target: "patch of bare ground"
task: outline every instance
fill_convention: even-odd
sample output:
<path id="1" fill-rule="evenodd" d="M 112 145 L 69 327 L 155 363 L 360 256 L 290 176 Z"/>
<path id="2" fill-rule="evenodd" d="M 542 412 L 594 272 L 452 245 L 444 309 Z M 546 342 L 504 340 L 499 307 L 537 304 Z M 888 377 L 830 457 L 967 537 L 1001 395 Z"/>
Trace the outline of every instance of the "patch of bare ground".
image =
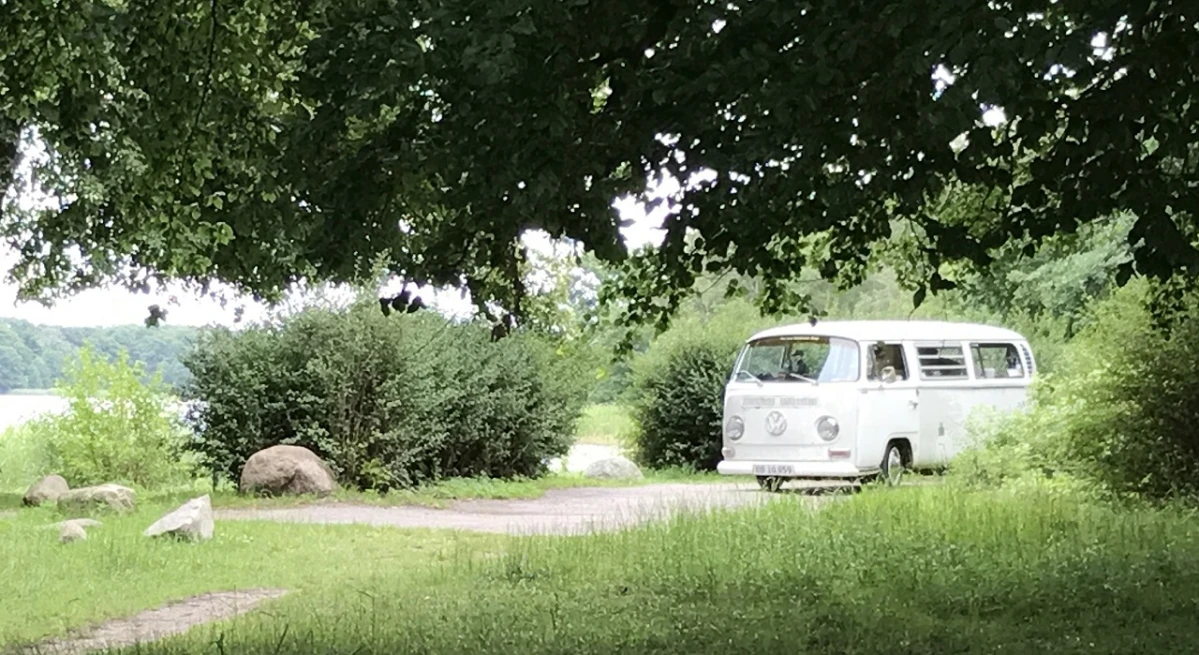
<path id="1" fill-rule="evenodd" d="M 636 487 L 605 487 L 550 490 L 541 498 L 521 500 L 477 500 L 457 502 L 445 509 L 404 506 L 371 506 L 342 503 L 324 503 L 288 508 L 222 510 L 217 513 L 217 520 L 265 520 L 287 522 L 332 524 L 362 524 L 402 528 L 454 529 L 494 533 L 527 534 L 573 534 L 618 529 L 639 523 L 666 517 L 673 513 L 745 506 L 765 502 L 772 495 L 761 492 L 755 484 L 656 484 Z M 825 488 L 817 483 L 803 485 L 804 491 L 796 490 L 793 499 L 814 504 L 828 500 L 829 496 L 819 493 Z"/>
<path id="2" fill-rule="evenodd" d="M 48 640 L 13 651 L 22 655 L 77 655 L 101 650 L 120 648 L 158 640 L 183 633 L 196 626 L 235 617 L 246 613 L 262 602 L 281 597 L 289 591 L 281 589 L 250 589 L 207 593 L 142 612 L 131 617 L 116 619 L 69 633 L 65 636 Z"/>

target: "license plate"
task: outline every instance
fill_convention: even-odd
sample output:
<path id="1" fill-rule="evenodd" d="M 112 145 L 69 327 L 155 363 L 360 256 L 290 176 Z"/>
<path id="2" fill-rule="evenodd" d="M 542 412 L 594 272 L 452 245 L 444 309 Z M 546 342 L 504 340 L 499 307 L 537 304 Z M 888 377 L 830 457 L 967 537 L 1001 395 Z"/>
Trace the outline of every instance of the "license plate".
<path id="1" fill-rule="evenodd" d="M 755 475 L 764 476 L 786 476 L 794 474 L 794 467 L 790 465 L 760 464 L 753 466 L 753 471 Z"/>

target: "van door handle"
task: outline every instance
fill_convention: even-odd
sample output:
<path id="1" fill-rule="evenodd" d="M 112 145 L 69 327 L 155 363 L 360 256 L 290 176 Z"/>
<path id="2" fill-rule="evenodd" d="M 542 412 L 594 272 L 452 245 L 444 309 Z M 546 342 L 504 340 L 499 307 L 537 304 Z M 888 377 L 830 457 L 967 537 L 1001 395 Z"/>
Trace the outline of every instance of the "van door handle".
<path id="1" fill-rule="evenodd" d="M 911 408 L 917 408 L 919 403 L 915 400 L 910 400 L 908 403 Z"/>

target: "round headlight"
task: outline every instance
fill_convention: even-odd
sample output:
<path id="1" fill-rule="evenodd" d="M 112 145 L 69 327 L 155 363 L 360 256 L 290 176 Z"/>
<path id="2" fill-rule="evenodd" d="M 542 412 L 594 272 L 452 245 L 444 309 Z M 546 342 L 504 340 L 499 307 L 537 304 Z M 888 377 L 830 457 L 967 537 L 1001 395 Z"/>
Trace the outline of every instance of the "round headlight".
<path id="1" fill-rule="evenodd" d="M 827 441 L 832 441 L 836 439 L 839 434 L 839 424 L 833 417 L 825 416 L 819 419 L 816 424 L 817 433 L 822 440 Z"/>
<path id="2" fill-rule="evenodd" d="M 725 436 L 731 440 L 738 440 L 744 435 L 744 421 L 738 416 L 733 416 L 725 423 Z"/>

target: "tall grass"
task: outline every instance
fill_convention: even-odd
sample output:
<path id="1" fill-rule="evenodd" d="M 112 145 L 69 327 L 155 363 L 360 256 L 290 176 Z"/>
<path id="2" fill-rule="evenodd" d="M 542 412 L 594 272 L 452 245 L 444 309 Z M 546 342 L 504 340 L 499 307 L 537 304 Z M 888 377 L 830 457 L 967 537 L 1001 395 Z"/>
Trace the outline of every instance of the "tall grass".
<path id="1" fill-rule="evenodd" d="M 50 469 L 52 458 L 47 444 L 31 431 L 23 429 L 18 425 L 0 429 L 0 492 L 24 492 L 29 485 Z"/>
<path id="2" fill-rule="evenodd" d="M 1132 512 L 1085 505 L 1061 497 L 1032 492 L 999 496 L 937 488 L 868 492 L 815 513 L 791 496 L 759 509 L 686 517 L 625 532 L 573 538 L 526 538 L 515 541 L 498 558 L 457 558 L 418 577 L 385 568 L 353 588 L 332 582 L 308 595 L 281 600 L 270 613 L 204 629 L 148 648 L 149 653 L 207 653 L 219 632 L 226 652 L 251 653 L 564 653 L 762 653 L 968 653 L 979 652 L 1187 653 L 1199 632 L 1199 530 L 1188 515 L 1162 510 Z"/>

